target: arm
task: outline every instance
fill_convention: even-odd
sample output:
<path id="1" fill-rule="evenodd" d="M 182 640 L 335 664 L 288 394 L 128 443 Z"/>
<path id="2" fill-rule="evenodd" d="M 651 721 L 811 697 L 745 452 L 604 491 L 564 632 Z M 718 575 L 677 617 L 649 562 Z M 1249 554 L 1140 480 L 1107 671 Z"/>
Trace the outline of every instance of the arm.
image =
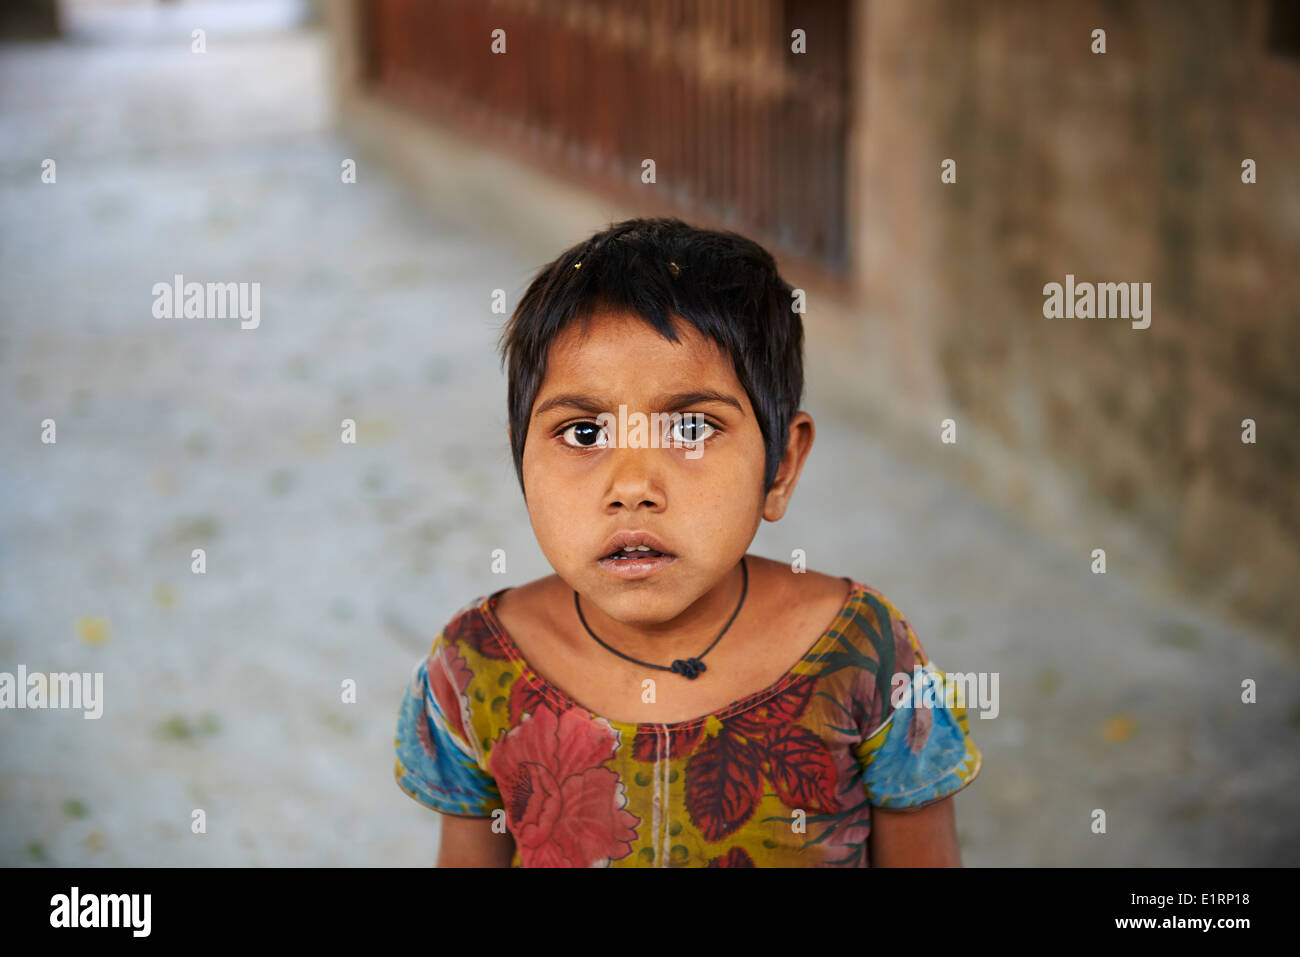
<path id="1" fill-rule="evenodd" d="M 513 837 L 508 831 L 500 834 L 492 831 L 493 817 L 470 817 L 441 813 L 441 836 L 437 867 L 509 867 L 515 848 Z"/>
<path id="2" fill-rule="evenodd" d="M 949 797 L 916 811 L 894 810 L 878 807 L 872 807 L 872 825 L 868 840 L 871 866 L 879 867 L 962 867 L 956 834 L 953 799 Z"/>

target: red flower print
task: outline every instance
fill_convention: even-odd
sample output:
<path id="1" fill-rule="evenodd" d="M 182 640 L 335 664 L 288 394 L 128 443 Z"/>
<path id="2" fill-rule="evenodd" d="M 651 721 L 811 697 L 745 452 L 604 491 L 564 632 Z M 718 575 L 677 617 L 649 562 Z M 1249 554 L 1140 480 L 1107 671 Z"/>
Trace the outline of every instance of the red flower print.
<path id="1" fill-rule="evenodd" d="M 739 847 L 732 847 L 725 856 L 711 858 L 706 866 L 712 868 L 754 868 L 755 866 L 752 859 L 746 851 Z"/>
<path id="2" fill-rule="evenodd" d="M 806 676 L 780 694 L 729 718 L 720 719 L 718 735 L 706 739 L 688 761 L 686 775 L 686 809 L 706 840 L 714 842 L 735 833 L 749 820 L 762 796 L 762 777 L 767 778 L 784 804 L 814 813 L 832 813 L 839 810 L 837 795 L 838 770 L 824 743 L 814 731 L 795 724 L 808 707 L 816 679 Z"/>
<path id="3" fill-rule="evenodd" d="M 785 805 L 826 814 L 838 810 L 839 805 L 835 796 L 837 776 L 837 769 L 821 738 L 811 730 L 795 725 L 772 730 L 768 737 L 763 769 Z"/>
<path id="4" fill-rule="evenodd" d="M 464 715 L 468 700 L 464 694 L 473 676 L 467 662 L 456 647 L 444 645 L 436 655 L 431 656 L 428 669 L 429 685 L 436 703 L 450 725 L 463 738 L 467 738 Z"/>
<path id="5" fill-rule="evenodd" d="M 481 656 L 494 659 L 505 659 L 509 657 L 501 640 L 489 625 L 481 611 L 477 606 L 459 615 L 447 625 L 444 631 L 444 638 L 448 644 L 464 642 Z"/>
<path id="6" fill-rule="evenodd" d="M 603 766 L 617 751 L 620 736 L 607 722 L 570 707 L 558 714 L 547 704 L 536 709 L 495 744 L 488 766 L 496 780 L 506 806 L 507 818 L 516 841 L 522 867 L 578 867 L 605 866 L 630 854 L 640 818 L 626 810 L 627 800 L 624 786 L 615 771 Z"/>
<path id="7" fill-rule="evenodd" d="M 547 700 L 536 684 L 522 676 L 513 682 L 509 698 L 509 712 L 510 728 L 518 725 L 525 715 L 548 705 Z"/>
<path id="8" fill-rule="evenodd" d="M 760 764 L 761 758 L 754 744 L 740 735 L 726 732 L 725 728 L 716 737 L 708 738 L 688 762 L 686 781 L 686 806 L 692 818 L 707 841 L 717 841 L 735 832 L 750 818 L 761 796 Z"/>

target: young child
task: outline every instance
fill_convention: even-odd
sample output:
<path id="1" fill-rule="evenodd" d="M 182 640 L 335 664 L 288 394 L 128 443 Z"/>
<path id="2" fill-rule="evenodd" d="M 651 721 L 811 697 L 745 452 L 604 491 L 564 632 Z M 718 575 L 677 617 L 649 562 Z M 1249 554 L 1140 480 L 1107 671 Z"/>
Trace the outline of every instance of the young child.
<path id="1" fill-rule="evenodd" d="M 555 575 L 477 598 L 450 619 L 414 671 L 396 727 L 396 781 L 407 794 L 443 815 L 439 866 L 807 866 L 960 865 L 951 795 L 973 781 L 982 764 L 963 708 L 907 692 L 939 677 L 906 619 L 880 592 L 865 584 L 746 554 L 761 521 L 782 518 L 813 443 L 814 422 L 801 410 L 803 328 L 788 285 L 763 247 L 732 233 L 695 229 L 674 218 L 620 222 L 561 255 L 534 279 L 503 333 L 503 359 L 508 365 L 509 441 L 534 533 Z"/>

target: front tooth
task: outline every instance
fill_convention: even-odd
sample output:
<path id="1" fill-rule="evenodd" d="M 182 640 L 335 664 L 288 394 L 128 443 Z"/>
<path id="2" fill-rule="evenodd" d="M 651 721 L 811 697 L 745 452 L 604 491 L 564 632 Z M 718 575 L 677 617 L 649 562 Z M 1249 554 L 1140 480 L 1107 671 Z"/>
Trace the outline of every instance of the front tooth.
<path id="1" fill-rule="evenodd" d="M 628 552 L 637 550 L 637 546 L 633 546 L 629 545 L 624 547 L 623 551 Z"/>
<path id="2" fill-rule="evenodd" d="M 650 546 L 640 545 L 637 550 L 646 551 L 652 550 L 648 547 Z"/>

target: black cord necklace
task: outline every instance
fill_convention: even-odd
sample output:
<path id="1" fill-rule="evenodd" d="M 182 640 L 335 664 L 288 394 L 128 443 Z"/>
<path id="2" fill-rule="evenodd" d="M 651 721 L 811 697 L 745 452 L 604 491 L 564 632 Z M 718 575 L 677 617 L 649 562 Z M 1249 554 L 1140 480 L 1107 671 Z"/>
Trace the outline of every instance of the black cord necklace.
<path id="1" fill-rule="evenodd" d="M 600 645 L 623 659 L 643 666 L 676 673 L 693 680 L 702 672 L 707 669 L 702 660 L 727 631 L 738 614 L 746 598 L 748 583 L 748 572 L 743 555 L 741 561 L 743 577 L 742 595 L 735 610 L 722 630 L 710 645 L 700 656 L 674 660 L 670 667 L 643 662 L 622 653 L 606 644 L 590 629 L 580 608 L 578 592 L 574 591 L 575 608 L 579 618 L 587 632 Z"/>

